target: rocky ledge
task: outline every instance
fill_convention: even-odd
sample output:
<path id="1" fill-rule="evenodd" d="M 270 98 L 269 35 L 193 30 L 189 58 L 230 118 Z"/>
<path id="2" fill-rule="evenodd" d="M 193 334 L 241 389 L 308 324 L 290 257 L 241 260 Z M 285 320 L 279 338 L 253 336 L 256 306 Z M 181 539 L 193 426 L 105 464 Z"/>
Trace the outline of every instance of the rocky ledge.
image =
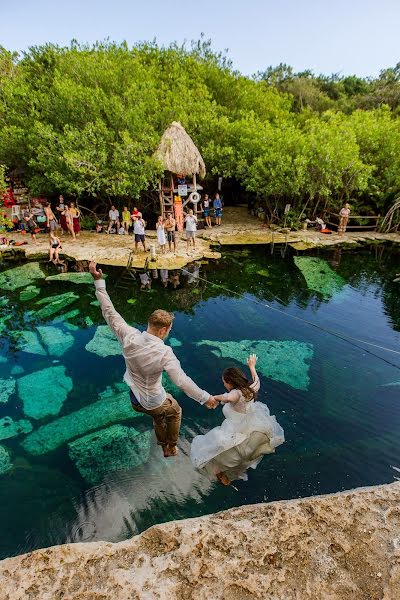
<path id="1" fill-rule="evenodd" d="M 191 600 L 304 600 L 398 600 L 400 596 L 400 482 L 389 485 L 367 488 L 325 496 L 245 506 L 214 515 L 155 526 L 133 539 L 116 544 L 104 542 L 66 545 L 41 550 L 0 562 L 0 600 L 156 600 L 178 599 Z"/>

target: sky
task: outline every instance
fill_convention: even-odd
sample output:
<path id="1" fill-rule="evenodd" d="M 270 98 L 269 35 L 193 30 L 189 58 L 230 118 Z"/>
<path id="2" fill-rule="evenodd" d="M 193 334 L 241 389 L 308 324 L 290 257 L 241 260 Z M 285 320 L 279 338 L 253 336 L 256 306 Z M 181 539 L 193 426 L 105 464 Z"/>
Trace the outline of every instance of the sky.
<path id="1" fill-rule="evenodd" d="M 215 50 L 227 50 L 235 68 L 248 75 L 264 70 L 270 65 L 275 66 L 282 62 L 293 66 L 296 71 L 310 69 L 317 73 L 368 76 L 377 76 L 381 69 L 393 66 L 400 61 L 398 40 L 400 21 L 400 0 L 196 0 L 59 0 L 19 0 L 15 3 L 8 0 L 0 0 L 1 18 L 0 44 L 8 49 L 19 51 L 48 42 L 67 46 L 72 39 L 90 43 L 108 38 L 117 42 L 126 41 L 130 46 L 139 41 L 156 39 L 159 44 L 166 45 L 174 41 L 181 42 L 199 38 L 201 33 L 212 40 Z"/>

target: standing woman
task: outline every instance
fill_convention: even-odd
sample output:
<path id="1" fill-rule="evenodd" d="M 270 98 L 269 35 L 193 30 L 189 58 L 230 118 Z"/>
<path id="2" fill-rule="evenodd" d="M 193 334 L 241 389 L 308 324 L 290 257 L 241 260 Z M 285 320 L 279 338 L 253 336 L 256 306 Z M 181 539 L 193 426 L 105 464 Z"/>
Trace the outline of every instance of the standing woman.
<path id="1" fill-rule="evenodd" d="M 211 228 L 212 226 L 211 218 L 210 213 L 210 203 L 209 196 L 206 194 L 203 201 L 203 208 L 204 216 L 206 224 L 206 227 Z"/>
<path id="2" fill-rule="evenodd" d="M 75 242 L 76 238 L 73 225 L 73 218 L 69 207 L 66 204 L 64 211 L 64 213 L 66 221 L 66 226 L 68 231 L 72 236 L 72 238 Z"/>
<path id="3" fill-rule="evenodd" d="M 125 230 L 125 234 L 129 234 L 129 230 L 132 224 L 131 216 L 130 212 L 126 206 L 125 206 L 122 213 L 122 219 L 123 227 Z"/>
<path id="4" fill-rule="evenodd" d="M 346 230 L 349 218 L 350 212 L 350 206 L 347 202 L 342 208 L 340 211 L 339 215 L 340 219 L 339 223 L 338 232 L 339 235 L 343 235 Z"/>
<path id="5" fill-rule="evenodd" d="M 60 226 L 62 230 L 62 232 L 68 232 L 68 229 L 66 221 L 65 212 L 65 204 L 63 195 L 59 195 L 59 202 L 55 210 L 59 213 L 60 217 Z"/>
<path id="6" fill-rule="evenodd" d="M 76 207 L 74 202 L 70 202 L 70 213 L 72 217 L 73 230 L 77 237 L 79 235 L 80 231 L 80 223 L 81 211 Z"/>

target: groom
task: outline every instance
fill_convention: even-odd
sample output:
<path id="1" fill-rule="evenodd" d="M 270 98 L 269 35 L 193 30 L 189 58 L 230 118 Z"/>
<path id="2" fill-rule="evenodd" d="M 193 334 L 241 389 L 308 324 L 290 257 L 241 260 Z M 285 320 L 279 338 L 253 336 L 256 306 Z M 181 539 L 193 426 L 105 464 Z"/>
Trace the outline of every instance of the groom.
<path id="1" fill-rule="evenodd" d="M 95 282 L 96 296 L 100 303 L 104 318 L 121 344 L 126 366 L 124 379 L 130 389 L 132 408 L 137 412 L 147 414 L 152 417 L 158 444 L 162 446 L 164 457 L 176 456 L 182 410 L 178 403 L 162 386 L 162 372 L 166 372 L 174 383 L 188 396 L 209 408 L 214 408 L 219 404 L 209 393 L 199 388 L 184 372 L 171 347 L 165 345 L 164 341 L 171 331 L 174 315 L 160 309 L 154 311 L 149 317 L 147 331 L 141 332 L 128 324 L 116 311 L 106 290 L 105 281 L 95 262 L 90 262 L 89 270 Z"/>

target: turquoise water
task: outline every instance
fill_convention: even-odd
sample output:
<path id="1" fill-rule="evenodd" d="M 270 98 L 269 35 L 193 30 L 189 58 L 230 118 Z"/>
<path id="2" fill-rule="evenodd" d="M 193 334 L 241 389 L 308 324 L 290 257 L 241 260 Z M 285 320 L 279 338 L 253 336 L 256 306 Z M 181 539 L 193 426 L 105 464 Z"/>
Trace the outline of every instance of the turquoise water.
<path id="1" fill-rule="evenodd" d="M 393 248 L 314 255 L 323 262 L 295 262 L 293 255 L 271 256 L 268 249 L 226 251 L 218 264 L 201 264 L 179 277 L 179 284 L 175 290 L 171 282 L 165 290 L 158 277 L 150 291 L 141 292 L 137 283 L 128 283 L 128 290 L 116 287 L 121 271 L 107 267 L 107 286 L 117 309 L 131 323 L 144 328 L 148 315 L 158 307 L 174 310 L 176 317 L 170 342 L 187 373 L 209 392 L 222 392 L 220 373 L 254 348 L 260 356 L 261 397 L 285 429 L 286 443 L 275 454 L 264 459 L 248 480 L 226 488 L 212 483 L 193 470 L 187 455 L 193 435 L 205 432 L 222 421 L 221 409 L 211 412 L 180 394 L 179 401 L 184 406 L 179 458 L 166 461 L 155 444 L 150 419 L 131 413 L 122 382 L 124 363 L 113 340 L 101 339 L 104 324 L 99 308 L 91 303 L 95 299 L 92 285 L 36 279 L 31 283 L 38 288 L 30 300 L 19 294 L 27 287 L 1 291 L 0 418 L 11 417 L 2 422 L 1 435 L 10 436 L 0 442 L 0 465 L 7 471 L 0 476 L 0 557 L 10 556 L 48 545 L 77 541 L 122 540 L 158 522 L 210 513 L 245 504 L 334 492 L 353 487 L 394 481 L 400 474 L 400 355 L 355 342 L 349 343 L 303 321 L 400 351 L 400 284 L 392 282 L 399 269 L 399 254 Z M 71 303 L 64 309 L 42 300 L 63 294 Z M 39 266 L 45 276 L 56 274 L 54 267 Z M 45 317 L 44 307 L 52 306 L 55 314 Z M 178 285 L 178 274 L 170 274 Z M 24 338 L 14 334 L 25 330 Z"/>

